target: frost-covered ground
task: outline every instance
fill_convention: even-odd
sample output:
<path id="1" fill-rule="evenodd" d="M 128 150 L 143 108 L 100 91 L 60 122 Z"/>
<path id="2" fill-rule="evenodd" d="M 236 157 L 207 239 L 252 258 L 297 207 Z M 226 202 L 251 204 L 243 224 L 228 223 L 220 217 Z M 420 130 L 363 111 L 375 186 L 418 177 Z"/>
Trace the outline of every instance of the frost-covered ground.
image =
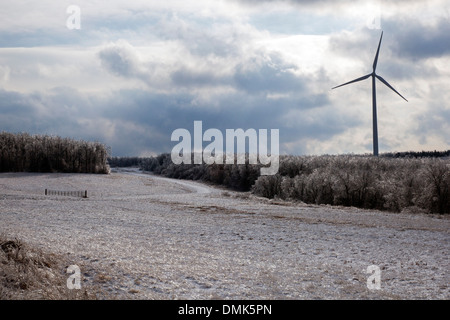
<path id="1" fill-rule="evenodd" d="M 393 299 L 450 299 L 449 269 L 450 219 L 446 216 L 429 216 L 421 214 L 400 214 L 273 201 L 233 192 L 190 181 L 178 181 L 134 172 L 114 172 L 109 175 L 5 173 L 0 174 L 0 233 L 15 237 L 48 251 L 64 255 L 81 268 L 83 285 L 97 283 L 108 293 L 124 299 Z M 381 290 L 367 289 L 367 268 L 372 264 L 381 269 Z M 44 196 L 44 188 L 66 191 L 88 190 L 88 199 L 60 196 Z"/>

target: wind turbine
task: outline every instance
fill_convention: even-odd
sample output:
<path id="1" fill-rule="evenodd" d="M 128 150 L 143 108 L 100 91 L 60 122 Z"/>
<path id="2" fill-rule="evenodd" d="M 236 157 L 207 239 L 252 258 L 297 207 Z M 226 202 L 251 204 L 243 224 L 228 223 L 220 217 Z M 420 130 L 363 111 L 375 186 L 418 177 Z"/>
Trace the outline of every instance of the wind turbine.
<path id="1" fill-rule="evenodd" d="M 376 83 L 375 79 L 377 78 L 384 84 L 396 93 L 402 98 L 406 101 L 409 101 L 405 98 L 398 92 L 384 79 L 380 76 L 376 74 L 376 70 L 378 59 L 379 52 L 383 34 L 382 31 L 378 47 L 373 64 L 373 72 L 369 74 L 364 76 L 348 82 L 332 88 L 333 89 L 352 83 L 364 80 L 372 76 L 372 94 L 373 128 L 373 152 L 374 156 L 378 156 L 378 138 L 377 121 L 376 98 Z"/>

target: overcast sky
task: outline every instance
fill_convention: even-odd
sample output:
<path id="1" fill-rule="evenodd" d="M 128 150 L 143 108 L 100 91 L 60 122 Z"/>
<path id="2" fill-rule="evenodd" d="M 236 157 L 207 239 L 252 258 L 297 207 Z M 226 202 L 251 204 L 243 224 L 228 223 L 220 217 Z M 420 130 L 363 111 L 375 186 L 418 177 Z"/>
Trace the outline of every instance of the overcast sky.
<path id="1" fill-rule="evenodd" d="M 193 120 L 203 120 L 203 128 L 234 129 L 280 129 L 280 153 L 301 155 L 314 154 L 372 153 L 372 108 L 370 79 L 332 90 L 335 86 L 370 73 L 381 32 L 384 32 L 376 71 L 410 102 L 405 101 L 381 83 L 377 81 L 378 123 L 380 152 L 400 151 L 445 150 L 450 148 L 450 8 L 448 1 L 305 1 L 207 0 L 145 1 L 17 0 L 0 3 L 0 131 L 48 134 L 103 142 L 111 147 L 113 156 L 145 156 L 170 151 L 176 143 L 170 140 L 172 132 L 179 127 L 193 131 Z M 67 28 L 69 5 L 80 7 L 80 29 Z"/>

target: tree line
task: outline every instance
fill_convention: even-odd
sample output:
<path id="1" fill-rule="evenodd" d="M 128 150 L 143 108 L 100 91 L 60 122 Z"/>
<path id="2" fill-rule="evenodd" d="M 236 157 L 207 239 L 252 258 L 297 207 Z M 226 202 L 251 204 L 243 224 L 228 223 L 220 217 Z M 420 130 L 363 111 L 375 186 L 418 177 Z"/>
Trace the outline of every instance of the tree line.
<path id="1" fill-rule="evenodd" d="M 68 138 L 63 138 L 58 136 L 42 135 L 31 135 L 27 133 L 16 133 L 0 132 L 0 172 L 61 172 L 84 173 L 109 173 L 109 167 L 107 161 L 109 151 L 105 145 L 99 142 L 90 142 Z"/>
<path id="2" fill-rule="evenodd" d="M 278 198 L 290 200 L 297 200 L 308 203 L 338 205 L 398 212 L 405 210 L 432 213 L 450 213 L 450 161 L 442 158 L 388 158 L 368 156 L 345 156 L 284 157 L 280 164 L 280 169 L 277 175 L 271 176 L 262 176 L 257 179 L 252 190 L 255 194 L 270 198 Z"/>
<path id="3" fill-rule="evenodd" d="M 113 156 L 107 158 L 107 160 L 110 167 L 139 167 L 144 158 L 138 157 L 121 157 L 117 156 L 111 157 Z"/>
<path id="4" fill-rule="evenodd" d="M 426 157 L 430 158 L 432 157 L 436 158 L 443 157 L 450 157 L 450 150 L 444 151 L 439 151 L 433 150 L 435 151 L 424 151 L 416 152 L 412 151 L 402 152 L 390 152 L 381 154 L 380 156 L 384 157 L 393 158 L 422 158 Z"/>
<path id="5" fill-rule="evenodd" d="M 423 157 L 405 156 L 385 156 L 375 157 L 367 155 L 280 156 L 280 164 L 278 174 L 270 176 L 260 176 L 260 165 L 240 164 L 183 164 L 177 165 L 173 164 L 169 153 L 147 158 L 135 158 L 132 162 L 143 170 L 153 172 L 170 178 L 200 180 L 217 184 L 239 191 L 251 191 L 254 195 L 308 203 L 337 205 L 399 212 L 406 210 L 433 213 L 450 213 L 450 160 L 444 157 L 450 152 L 442 152 L 420 153 Z"/>

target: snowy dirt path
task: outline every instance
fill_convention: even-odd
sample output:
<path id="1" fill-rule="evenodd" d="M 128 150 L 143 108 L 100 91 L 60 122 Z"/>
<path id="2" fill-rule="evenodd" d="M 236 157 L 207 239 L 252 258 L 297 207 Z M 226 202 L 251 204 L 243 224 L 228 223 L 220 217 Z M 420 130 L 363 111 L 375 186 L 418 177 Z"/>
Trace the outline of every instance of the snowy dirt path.
<path id="1" fill-rule="evenodd" d="M 449 276 L 450 221 L 448 217 L 407 214 L 396 214 L 347 208 L 295 204 L 258 198 L 246 193 L 237 193 L 190 181 L 173 180 L 135 172 L 114 172 L 109 175 L 0 173 L 0 232 L 23 240 L 51 252 L 64 255 L 71 263 L 81 266 L 83 285 L 96 283 L 109 293 L 125 299 L 360 299 L 450 299 Z M 374 264 L 381 270 L 381 290 L 367 289 L 367 268 Z M 88 199 L 57 196 L 43 196 L 44 188 L 68 191 L 88 190 Z"/>
<path id="2" fill-rule="evenodd" d="M 195 193 L 207 194 L 210 193 L 217 192 L 220 190 L 205 185 L 197 182 L 191 181 L 171 179 L 160 176 L 154 175 L 153 173 L 140 171 L 138 168 L 120 168 L 113 170 L 117 173 L 129 174 L 136 176 L 144 177 L 148 178 L 150 174 L 152 179 L 169 182 L 170 183 L 175 183 L 179 185 L 183 186 L 191 190 Z"/>

